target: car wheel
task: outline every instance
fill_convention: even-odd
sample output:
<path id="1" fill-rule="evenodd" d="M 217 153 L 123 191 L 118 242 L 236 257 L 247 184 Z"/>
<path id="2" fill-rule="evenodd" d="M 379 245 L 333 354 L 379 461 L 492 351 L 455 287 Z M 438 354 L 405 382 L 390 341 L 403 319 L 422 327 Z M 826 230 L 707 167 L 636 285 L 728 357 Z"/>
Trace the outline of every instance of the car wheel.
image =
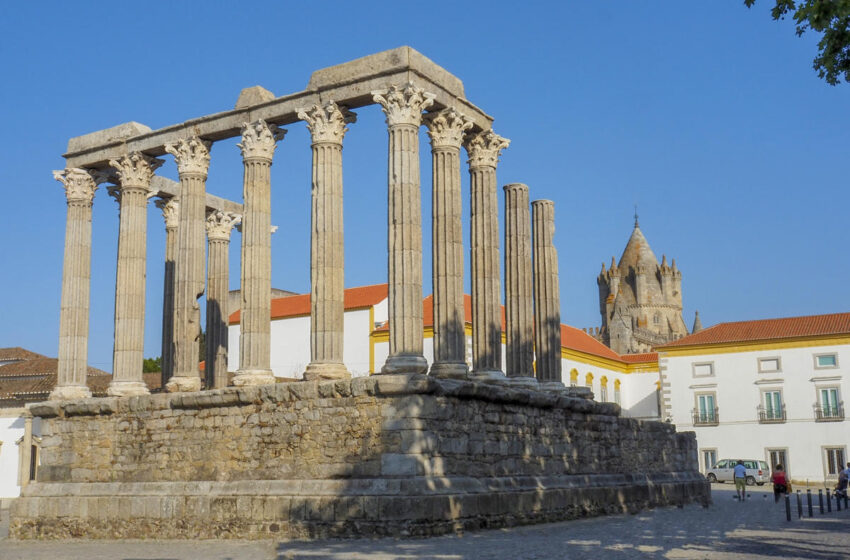
<path id="1" fill-rule="evenodd" d="M 710 473 L 707 475 L 707 479 L 709 483 L 715 483 L 717 482 L 717 478 L 716 477 L 713 473 Z"/>
<path id="2" fill-rule="evenodd" d="M 749 485 L 755 485 L 756 483 L 756 481 L 754 477 L 752 476 L 747 476 L 746 479 L 746 484 Z"/>

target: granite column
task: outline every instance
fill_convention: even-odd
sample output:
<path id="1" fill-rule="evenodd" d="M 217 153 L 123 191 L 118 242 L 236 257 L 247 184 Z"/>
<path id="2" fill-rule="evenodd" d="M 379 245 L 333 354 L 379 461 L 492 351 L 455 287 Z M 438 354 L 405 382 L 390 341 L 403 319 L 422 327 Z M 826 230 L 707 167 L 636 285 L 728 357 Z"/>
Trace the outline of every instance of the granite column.
<path id="1" fill-rule="evenodd" d="M 62 183 L 66 193 L 67 211 L 61 298 L 57 384 L 48 397 L 52 400 L 69 400 L 90 397 L 91 393 L 86 384 L 91 267 L 92 201 L 97 186 L 92 174 L 85 169 L 72 168 L 53 172 L 54 178 Z"/>
<path id="2" fill-rule="evenodd" d="M 422 111 L 433 104 L 433 95 L 409 83 L 402 87 L 392 86 L 386 90 L 373 92 L 373 100 L 381 105 L 386 117 L 389 137 L 388 162 L 388 276 L 389 356 L 381 371 L 386 374 L 414 374 L 427 372 L 427 362 L 423 354 L 422 249 L 420 177 L 419 156 L 419 129 L 422 119 Z"/>
<path id="3" fill-rule="evenodd" d="M 240 364 L 233 381 L 235 386 L 258 385 L 274 383 L 274 377 L 270 364 L 271 272 L 271 215 L 270 169 L 277 141 L 284 137 L 285 131 L 259 120 L 253 123 L 243 125 L 241 149 L 244 166 L 242 234 L 240 348 Z"/>
<path id="4" fill-rule="evenodd" d="M 161 209 L 165 223 L 166 235 L 165 264 L 163 294 L 162 329 L 161 370 L 162 376 L 161 387 L 165 387 L 173 373 L 174 353 L 174 292 L 177 233 L 179 218 L 179 203 L 177 198 L 171 197 L 158 199 L 155 204 Z"/>
<path id="5" fill-rule="evenodd" d="M 120 186 L 110 189 L 110 193 L 119 201 L 120 217 L 115 298 L 115 323 L 112 380 L 106 392 L 111 396 L 131 396 L 149 393 L 142 374 L 144 342 L 147 203 L 151 195 L 150 186 L 154 171 L 164 162 L 137 152 L 109 162 L 118 174 Z"/>
<path id="6" fill-rule="evenodd" d="M 466 148 L 469 155 L 471 228 L 471 246 L 473 361 L 472 379 L 480 381 L 501 381 L 505 379 L 501 369 L 501 302 L 498 209 L 496 169 L 501 151 L 509 145 L 509 141 L 488 130 L 472 136 L 466 141 Z"/>
<path id="7" fill-rule="evenodd" d="M 343 215 L 342 140 L 347 129 L 345 125 L 356 121 L 355 114 L 330 101 L 322 106 L 315 105 L 309 110 L 303 109 L 298 111 L 298 117 L 305 121 L 312 137 L 312 217 L 311 240 L 311 361 L 304 374 L 304 380 L 349 378 L 350 374 L 343 362 L 344 324 L 344 238 Z"/>
<path id="8" fill-rule="evenodd" d="M 231 233 L 232 228 L 241 221 L 241 215 L 220 211 L 210 211 L 207 217 L 206 228 L 208 243 L 207 280 L 206 344 L 205 369 L 206 389 L 219 389 L 227 386 L 228 310 L 229 280 L 229 253 Z"/>
<path id="9" fill-rule="evenodd" d="M 536 373 L 542 388 L 564 388 L 561 378 L 560 298 L 559 293 L 559 279 L 557 253 L 553 243 L 555 227 L 554 216 L 554 203 L 549 200 L 537 200 L 532 203 L 533 234 L 534 306 Z"/>
<path id="10" fill-rule="evenodd" d="M 433 350 L 434 360 L 429 374 L 443 378 L 467 378 L 469 370 L 466 361 L 466 348 L 463 276 L 462 200 L 461 191 L 460 150 L 465 132 L 474 126 L 471 121 L 451 107 L 427 116 L 426 121 L 432 147 L 432 273 L 433 295 Z"/>
<path id="11" fill-rule="evenodd" d="M 173 373 L 165 387 L 168 392 L 197 391 L 201 386 L 199 367 L 200 309 L 198 300 L 204 293 L 205 234 L 204 229 L 206 207 L 205 186 L 210 158 L 209 153 L 210 143 L 195 136 L 165 146 L 165 150 L 174 156 L 177 163 L 180 182 L 180 208 L 177 232 L 177 252 L 175 264 L 174 327 L 174 358 Z"/>

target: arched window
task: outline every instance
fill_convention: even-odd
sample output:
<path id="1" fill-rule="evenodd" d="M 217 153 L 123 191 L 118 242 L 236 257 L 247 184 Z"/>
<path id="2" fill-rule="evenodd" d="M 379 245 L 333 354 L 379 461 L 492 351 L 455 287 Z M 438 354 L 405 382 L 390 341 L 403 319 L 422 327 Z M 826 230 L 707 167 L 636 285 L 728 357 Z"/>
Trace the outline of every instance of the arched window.
<path id="1" fill-rule="evenodd" d="M 607 388 L 608 379 L 606 376 L 602 376 L 600 380 L 600 402 L 608 402 L 608 386 Z"/>
<path id="2" fill-rule="evenodd" d="M 574 367 L 570 372 L 570 386 L 574 386 L 573 387 L 577 386 L 578 379 L 579 373 Z"/>
<path id="3" fill-rule="evenodd" d="M 615 380 L 614 383 L 614 402 L 619 405 L 621 404 L 621 394 L 620 390 L 621 384 L 620 380 Z"/>
<path id="4" fill-rule="evenodd" d="M 594 377 L 592 373 L 588 372 L 586 375 L 585 382 L 585 386 L 592 389 L 592 385 Z"/>

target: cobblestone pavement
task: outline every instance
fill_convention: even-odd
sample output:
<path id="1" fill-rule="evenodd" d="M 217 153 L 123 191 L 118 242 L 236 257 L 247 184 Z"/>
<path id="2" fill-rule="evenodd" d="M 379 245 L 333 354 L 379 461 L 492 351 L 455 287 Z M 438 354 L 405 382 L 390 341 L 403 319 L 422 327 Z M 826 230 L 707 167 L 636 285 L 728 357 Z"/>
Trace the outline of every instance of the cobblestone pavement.
<path id="1" fill-rule="evenodd" d="M 482 532 L 420 540 L 304 541 L 281 542 L 273 541 L 74 541 L 22 542 L 8 540 L 8 511 L 0 512 L 0 560 L 104 560 L 223 560 L 227 559 L 300 560 L 330 559 L 361 560 L 423 559 L 428 560 L 504 560 L 561 559 L 641 560 L 654 559 L 764 560 L 771 559 L 842 560 L 850 559 L 850 512 L 845 509 L 820 516 L 816 501 L 814 518 L 802 518 L 797 518 L 796 501 L 792 500 L 792 522 L 786 522 L 784 504 L 774 504 L 772 494 L 764 488 L 752 489 L 750 498 L 743 504 L 735 500 L 731 484 L 713 487 L 714 504 L 710 507 L 665 508 L 635 514 L 586 519 L 577 521 Z"/>

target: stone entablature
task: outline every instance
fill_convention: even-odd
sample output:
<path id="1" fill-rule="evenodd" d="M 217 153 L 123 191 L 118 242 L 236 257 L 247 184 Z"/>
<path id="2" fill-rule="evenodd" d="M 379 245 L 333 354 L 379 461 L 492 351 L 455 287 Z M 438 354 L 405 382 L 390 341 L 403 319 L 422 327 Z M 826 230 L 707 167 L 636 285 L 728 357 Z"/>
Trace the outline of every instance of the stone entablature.
<path id="1" fill-rule="evenodd" d="M 696 444 L 692 433 L 676 433 L 673 425 L 622 418 L 617 405 L 584 399 L 585 391 L 559 393 L 423 376 L 386 375 L 324 382 L 283 383 L 190 393 L 162 394 L 31 404 L 31 413 L 43 417 L 40 480 L 27 488 L 12 510 L 12 532 L 17 538 L 76 536 L 99 538 L 182 538 L 217 537 L 429 535 L 468 529 L 635 510 L 648 506 L 708 500 L 708 486 L 696 470 Z"/>

